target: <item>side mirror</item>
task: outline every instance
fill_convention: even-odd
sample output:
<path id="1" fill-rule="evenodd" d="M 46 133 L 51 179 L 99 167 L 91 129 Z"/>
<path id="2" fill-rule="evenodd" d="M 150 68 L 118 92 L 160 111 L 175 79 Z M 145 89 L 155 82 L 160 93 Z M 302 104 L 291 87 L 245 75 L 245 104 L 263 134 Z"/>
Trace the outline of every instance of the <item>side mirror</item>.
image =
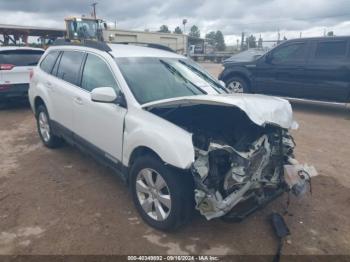
<path id="1" fill-rule="evenodd" d="M 100 87 L 93 89 L 91 92 L 91 100 L 95 102 L 111 103 L 115 101 L 117 98 L 118 97 L 115 91 L 112 87 Z"/>
<path id="2" fill-rule="evenodd" d="M 105 30 L 107 30 L 107 23 L 105 21 L 103 24 Z"/>

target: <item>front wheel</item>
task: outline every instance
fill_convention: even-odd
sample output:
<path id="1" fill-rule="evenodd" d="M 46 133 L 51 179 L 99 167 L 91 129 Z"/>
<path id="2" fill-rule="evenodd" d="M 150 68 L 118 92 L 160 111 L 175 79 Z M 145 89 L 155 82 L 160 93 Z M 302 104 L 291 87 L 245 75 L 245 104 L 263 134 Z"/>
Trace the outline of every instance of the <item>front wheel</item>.
<path id="1" fill-rule="evenodd" d="M 248 84 L 243 78 L 239 77 L 231 77 L 226 83 L 226 87 L 229 91 L 231 93 L 249 93 Z"/>
<path id="2" fill-rule="evenodd" d="M 131 175 L 130 184 L 134 203 L 143 220 L 156 229 L 168 231 L 173 230 L 181 226 L 190 221 L 194 210 L 194 201 L 193 182 L 187 174 L 176 172 L 164 164 L 161 160 L 151 154 L 137 158 L 131 168 Z"/>

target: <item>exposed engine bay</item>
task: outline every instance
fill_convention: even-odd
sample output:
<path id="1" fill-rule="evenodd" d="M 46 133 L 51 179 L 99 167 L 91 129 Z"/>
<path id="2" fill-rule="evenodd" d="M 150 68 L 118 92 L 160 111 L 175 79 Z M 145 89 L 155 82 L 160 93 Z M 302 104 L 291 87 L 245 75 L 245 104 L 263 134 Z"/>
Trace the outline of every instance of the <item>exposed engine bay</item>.
<path id="1" fill-rule="evenodd" d="M 192 166 L 191 170 L 195 183 L 195 195 L 196 207 L 208 220 L 223 216 L 234 219 L 241 219 L 286 191 L 290 191 L 299 196 L 305 192 L 311 176 L 316 175 L 316 171 L 311 167 L 300 165 L 294 158 L 293 152 L 295 143 L 288 130 L 272 124 L 260 126 L 252 122 L 245 113 L 237 108 L 211 105 L 197 105 L 171 108 L 156 108 L 151 111 L 193 134 L 192 138 L 195 149 L 195 160 Z"/>

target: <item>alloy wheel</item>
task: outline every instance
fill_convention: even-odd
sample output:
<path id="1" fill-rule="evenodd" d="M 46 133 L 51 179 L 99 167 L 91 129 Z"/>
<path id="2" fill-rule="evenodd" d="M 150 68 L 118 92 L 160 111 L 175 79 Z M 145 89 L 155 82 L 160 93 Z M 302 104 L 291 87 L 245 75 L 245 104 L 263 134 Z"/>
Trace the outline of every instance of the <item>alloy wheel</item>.
<path id="1" fill-rule="evenodd" d="M 40 133 L 44 141 L 47 142 L 50 140 L 50 128 L 48 118 L 45 112 L 40 112 L 38 117 L 39 123 L 39 127 Z"/>
<path id="2" fill-rule="evenodd" d="M 148 168 L 143 168 L 138 174 L 136 180 L 136 192 L 138 200 L 142 208 L 147 215 L 153 219 L 159 221 L 163 221 L 169 216 L 171 209 L 171 197 L 169 189 L 165 181 L 161 175 L 156 171 L 152 169 Z"/>
<path id="3" fill-rule="evenodd" d="M 238 81 L 233 81 L 229 83 L 227 87 L 232 93 L 243 93 L 244 91 L 242 83 Z"/>

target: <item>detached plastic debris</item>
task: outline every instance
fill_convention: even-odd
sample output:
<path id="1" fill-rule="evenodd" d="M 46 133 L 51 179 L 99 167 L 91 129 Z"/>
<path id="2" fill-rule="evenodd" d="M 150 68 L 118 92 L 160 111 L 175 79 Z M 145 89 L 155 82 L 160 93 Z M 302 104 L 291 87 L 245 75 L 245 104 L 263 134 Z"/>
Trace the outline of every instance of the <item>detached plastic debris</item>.
<path id="1" fill-rule="evenodd" d="M 286 224 L 284 219 L 283 216 L 278 213 L 274 213 L 276 212 L 272 213 L 271 218 L 272 225 L 278 238 L 279 238 L 279 242 L 276 254 L 273 260 L 275 262 L 281 261 L 280 260 L 280 258 L 284 241 L 285 237 L 289 235 L 290 235 L 290 231 Z"/>
<path id="2" fill-rule="evenodd" d="M 302 165 L 303 164 L 292 164 L 290 165 L 284 165 L 284 177 L 286 184 L 287 184 L 294 195 L 299 196 L 305 194 L 307 188 L 307 184 L 309 184 L 310 186 L 310 190 L 311 192 L 311 177 L 317 176 L 318 174 L 315 168 L 306 164 Z"/>

